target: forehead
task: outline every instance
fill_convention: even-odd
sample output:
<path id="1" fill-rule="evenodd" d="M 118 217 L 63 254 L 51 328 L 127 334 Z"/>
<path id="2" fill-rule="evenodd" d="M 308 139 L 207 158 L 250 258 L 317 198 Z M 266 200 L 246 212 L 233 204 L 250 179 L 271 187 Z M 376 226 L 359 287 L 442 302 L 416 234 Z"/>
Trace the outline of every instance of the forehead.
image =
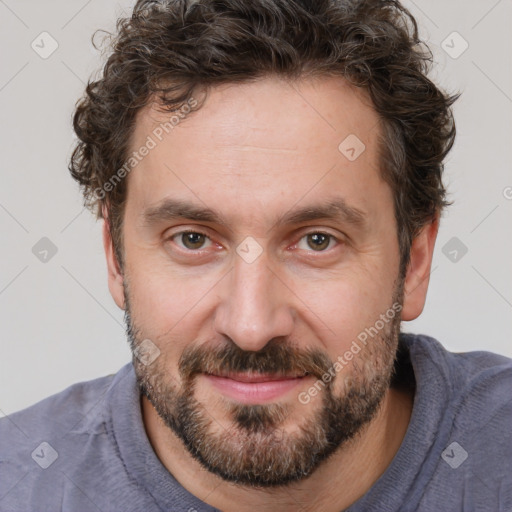
<path id="1" fill-rule="evenodd" d="M 325 77 L 292 82 L 276 78 L 267 78 L 240 84 L 227 84 L 211 88 L 203 105 L 191 114 L 187 106 L 174 114 L 162 114 L 152 103 L 138 113 L 130 149 L 136 152 L 151 140 L 151 148 L 130 174 L 128 180 L 128 203 L 138 210 L 146 210 L 168 196 L 186 197 L 198 204 L 210 204 L 218 210 L 233 207 L 233 193 L 246 211 L 232 214 L 259 215 L 270 205 L 280 204 L 282 208 L 290 207 L 307 195 L 310 204 L 336 192 L 358 202 L 361 210 L 371 206 L 371 200 L 382 194 L 389 199 L 389 191 L 380 178 L 377 139 L 380 132 L 379 119 L 366 92 L 352 86 L 342 78 Z M 191 102 L 204 100 L 202 95 L 191 95 Z"/>
<path id="2" fill-rule="evenodd" d="M 178 137 L 176 128 L 192 124 L 196 137 L 206 133 L 210 141 L 220 149 L 225 146 L 245 145 L 248 137 L 254 142 L 262 141 L 262 149 L 284 149 L 280 143 L 286 143 L 287 148 L 299 151 L 298 144 L 305 135 L 311 145 L 317 145 L 320 141 L 337 149 L 339 139 L 351 134 L 364 138 L 372 131 L 372 138 L 377 134 L 379 118 L 366 91 L 351 85 L 342 77 L 320 77 L 291 81 L 277 77 L 267 77 L 248 82 L 223 84 L 208 89 L 206 102 L 198 111 L 190 113 L 185 105 L 174 113 L 165 114 L 159 111 L 155 102 L 138 111 L 132 143 L 141 142 L 147 134 L 163 131 L 155 135 L 159 139 L 172 132 Z M 188 99 L 189 103 L 203 98 L 203 93 L 199 91 Z M 269 144 L 271 138 L 275 144 Z"/>

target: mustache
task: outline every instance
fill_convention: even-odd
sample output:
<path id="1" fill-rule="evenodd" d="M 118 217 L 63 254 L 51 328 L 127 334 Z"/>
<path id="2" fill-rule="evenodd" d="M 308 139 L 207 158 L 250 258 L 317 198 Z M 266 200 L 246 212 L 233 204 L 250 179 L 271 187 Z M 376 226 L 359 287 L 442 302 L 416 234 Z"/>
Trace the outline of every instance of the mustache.
<path id="1" fill-rule="evenodd" d="M 315 376 L 320 379 L 333 365 L 331 359 L 324 353 L 316 349 L 300 349 L 285 343 L 272 340 L 259 351 L 245 351 L 230 340 L 226 345 L 215 347 L 203 345 L 187 347 L 182 354 L 178 363 L 180 374 L 184 380 L 190 380 L 197 374 L 204 373 L 217 375 L 228 373 L 242 372 L 285 375 L 290 374 L 307 374 Z"/>

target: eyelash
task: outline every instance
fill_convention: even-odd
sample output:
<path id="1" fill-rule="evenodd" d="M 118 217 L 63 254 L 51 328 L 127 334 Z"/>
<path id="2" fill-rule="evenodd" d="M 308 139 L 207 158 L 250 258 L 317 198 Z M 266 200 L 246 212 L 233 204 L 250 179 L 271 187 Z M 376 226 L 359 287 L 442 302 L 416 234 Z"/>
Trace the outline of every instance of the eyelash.
<path id="1" fill-rule="evenodd" d="M 323 235 L 329 237 L 329 246 L 331 241 L 335 241 L 336 243 L 335 247 L 341 244 L 343 242 L 335 236 L 330 233 L 322 231 L 311 231 L 302 235 L 297 242 L 293 244 L 294 247 L 298 245 L 300 241 L 308 236 L 316 234 Z M 182 236 L 189 233 L 201 235 L 207 238 L 212 244 L 211 238 L 205 233 L 201 231 L 195 230 L 185 230 L 175 233 L 168 238 L 169 241 L 173 240 L 178 237 Z M 191 254 L 195 253 L 199 253 L 205 249 L 200 249 L 194 250 L 180 247 L 180 250 Z M 307 252 L 315 253 L 319 254 L 328 252 L 333 249 L 328 247 L 328 249 L 321 251 L 315 251 L 312 249 Z"/>

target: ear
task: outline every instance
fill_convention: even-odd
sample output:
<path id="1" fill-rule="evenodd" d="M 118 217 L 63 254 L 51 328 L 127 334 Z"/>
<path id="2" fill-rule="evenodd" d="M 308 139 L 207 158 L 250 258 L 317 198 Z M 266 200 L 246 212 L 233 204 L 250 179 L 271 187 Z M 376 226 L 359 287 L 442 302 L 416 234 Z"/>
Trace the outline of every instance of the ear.
<path id="1" fill-rule="evenodd" d="M 124 290 L 123 283 L 124 279 L 115 254 L 113 242 L 107 219 L 107 210 L 103 207 L 103 243 L 106 257 L 108 276 L 108 284 L 111 295 L 120 309 L 125 309 Z"/>
<path id="2" fill-rule="evenodd" d="M 410 259 L 405 278 L 403 307 L 401 315 L 403 320 L 408 321 L 416 319 L 421 313 L 424 307 L 429 283 L 430 273 L 434 247 L 439 227 L 439 216 L 436 216 L 433 220 L 424 226 L 411 244 Z"/>

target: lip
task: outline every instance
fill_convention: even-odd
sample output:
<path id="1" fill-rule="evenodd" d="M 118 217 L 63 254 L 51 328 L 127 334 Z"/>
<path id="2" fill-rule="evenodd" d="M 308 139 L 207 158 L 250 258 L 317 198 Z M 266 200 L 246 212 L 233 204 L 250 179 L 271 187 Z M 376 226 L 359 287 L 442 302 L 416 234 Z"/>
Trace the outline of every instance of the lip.
<path id="1" fill-rule="evenodd" d="M 207 381 L 216 389 L 226 396 L 239 402 L 256 404 L 267 403 L 275 400 L 283 396 L 301 384 L 306 376 L 302 375 L 296 376 L 290 376 L 274 374 L 259 374 L 237 373 L 238 374 L 221 375 L 203 374 Z"/>

